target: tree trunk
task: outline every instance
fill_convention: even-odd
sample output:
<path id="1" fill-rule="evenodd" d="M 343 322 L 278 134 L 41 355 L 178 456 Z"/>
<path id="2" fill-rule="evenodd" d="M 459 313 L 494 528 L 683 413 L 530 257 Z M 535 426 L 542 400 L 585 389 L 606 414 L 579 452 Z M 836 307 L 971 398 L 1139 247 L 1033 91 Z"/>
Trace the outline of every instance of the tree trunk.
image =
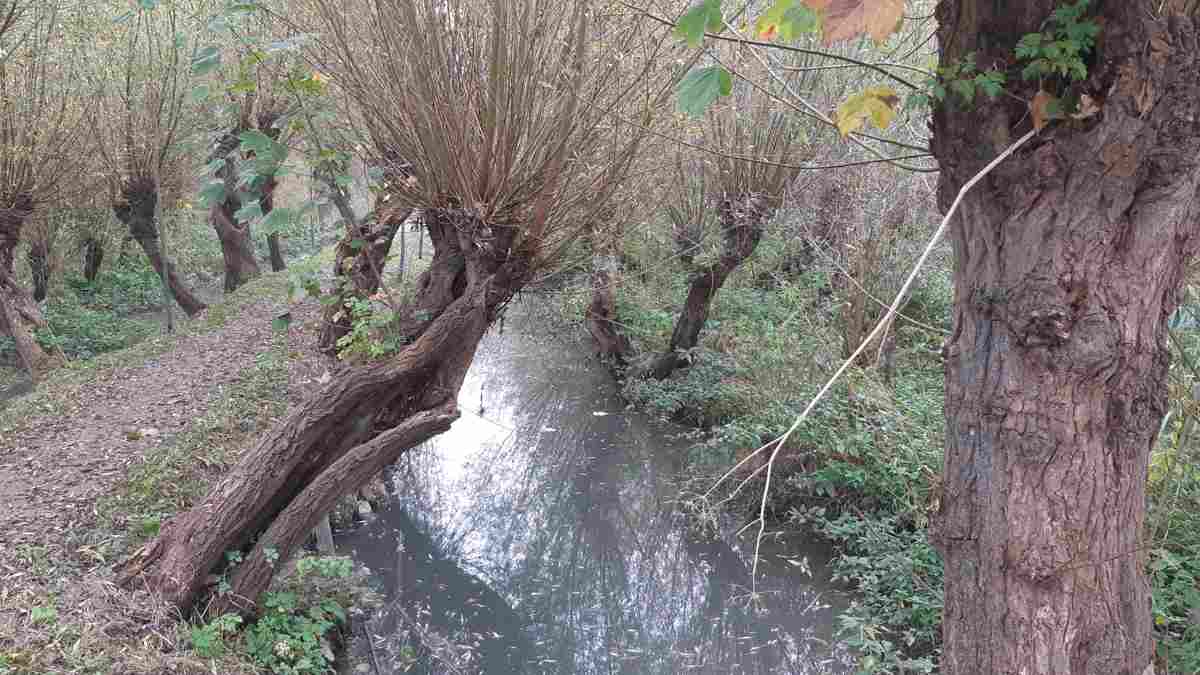
<path id="1" fill-rule="evenodd" d="M 282 249 L 280 232 L 268 232 L 267 240 L 272 272 L 279 272 L 287 269 L 286 263 Z M 273 175 L 267 178 L 262 189 L 260 204 L 264 216 L 270 215 L 274 208 L 274 198 L 278 183 L 277 178 Z"/>
<path id="2" fill-rule="evenodd" d="M 195 296 L 179 276 L 172 262 L 163 258 L 159 243 L 159 234 L 154 218 L 155 206 L 158 196 L 157 187 L 150 178 L 133 178 L 123 183 L 121 197 L 113 206 L 115 216 L 129 228 L 131 237 L 141 246 L 153 268 L 160 278 L 166 277 L 169 289 L 182 310 L 192 318 L 207 306 Z"/>
<path id="3" fill-rule="evenodd" d="M 210 210 L 210 221 L 220 240 L 224 263 L 224 289 L 227 293 L 232 292 L 251 279 L 258 276 L 261 272 L 255 255 L 249 222 L 239 223 L 233 214 L 240 208 L 237 198 L 229 198 L 212 206 Z"/>
<path id="4" fill-rule="evenodd" d="M 613 225 L 608 232 L 601 231 L 594 222 L 589 233 L 593 256 L 592 285 L 592 299 L 585 311 L 585 321 L 598 349 L 601 358 L 611 360 L 617 367 L 624 366 L 631 349 L 630 340 L 618 329 L 615 299 L 622 228 Z"/>
<path id="5" fill-rule="evenodd" d="M 10 336 L 14 341 L 19 358 L 31 377 L 35 378 L 55 365 L 56 360 L 44 351 L 35 339 L 35 331 L 46 326 L 45 320 L 37 304 L 26 290 L 17 283 L 15 276 L 15 249 L 20 238 L 22 226 L 33 210 L 32 201 L 26 198 L 18 198 L 14 206 L 0 209 L 0 335 Z"/>
<path id="6" fill-rule="evenodd" d="M 482 227 L 465 212 L 445 210 L 430 219 L 429 226 L 435 249 L 430 268 L 422 275 L 415 298 L 396 326 L 410 340 L 406 347 L 390 360 L 351 367 L 298 407 L 260 440 L 197 506 L 166 523 L 161 534 L 125 563 L 120 575 L 124 584 L 140 579 L 184 611 L 194 606 L 204 591 L 207 578 L 228 550 L 250 550 L 232 573 L 232 591 L 216 599 L 210 611 L 249 610 L 269 582 L 274 558 L 286 559 L 342 494 L 348 493 L 399 457 L 405 450 L 447 429 L 457 416 L 456 397 L 480 339 L 501 308 L 530 277 L 530 252 L 512 249 L 516 229 L 493 226 L 488 247 L 478 245 L 466 234 Z"/>
<path id="7" fill-rule="evenodd" d="M 90 283 L 94 283 L 100 270 L 104 254 L 103 245 L 99 240 L 89 237 L 84 241 L 82 254 L 83 258 L 83 274 L 86 281 Z"/>
<path id="8" fill-rule="evenodd" d="M 368 298 L 380 289 L 382 270 L 395 237 L 411 213 L 411 208 L 385 208 L 363 218 L 361 225 L 346 219 L 346 232 L 337 246 L 331 298 L 325 306 L 322 328 L 318 341 L 318 347 L 322 352 L 332 355 L 338 352 L 337 341 L 350 332 L 351 318 L 345 303 L 352 298 Z"/>
<path id="9" fill-rule="evenodd" d="M 281 242 L 279 233 L 275 232 L 269 234 L 267 239 L 272 270 L 274 272 L 279 272 L 287 269 L 286 262 L 282 250 Z"/>
<path id="10" fill-rule="evenodd" d="M 1104 2 L 1100 7 L 1101 45 L 1083 89 L 1103 109 L 1091 118 L 1054 123 L 1030 146 L 1008 160 L 966 196 L 950 230 L 955 257 L 954 331 L 946 344 L 946 448 L 943 492 L 931 535 L 945 561 L 943 672 L 949 675 L 1143 675 L 1152 658 L 1150 599 L 1142 552 L 1148 459 L 1167 405 L 1167 319 L 1177 304 L 1184 263 L 1196 250 L 1200 177 L 1200 48 L 1190 3 L 1165 3 L 1151 11 L 1142 3 Z M 1038 86 L 1009 75 L 1011 97 L 935 109 L 933 149 L 941 165 L 939 201 L 946 209 L 963 183 L 1030 127 L 1030 117 L 1019 99 L 1032 100 Z M 938 6 L 941 64 L 955 64 L 974 51 L 980 64 L 1011 63 L 1014 46 L 1025 33 L 1037 32 L 1058 3 L 1053 0 L 965 0 Z"/>
<path id="11" fill-rule="evenodd" d="M 34 286 L 33 299 L 37 302 L 41 302 L 47 297 L 50 274 L 49 261 L 49 249 L 44 241 L 30 241 L 26 256 L 29 265 Z"/>
<path id="12" fill-rule="evenodd" d="M 764 225 L 773 211 L 767 195 L 760 193 L 752 193 L 724 199 L 719 206 L 719 220 L 724 237 L 722 253 L 717 261 L 693 274 L 684 307 L 676 323 L 668 350 L 657 359 L 650 370 L 655 379 L 664 379 L 686 362 L 680 354 L 697 346 L 700 332 L 707 320 L 712 300 L 727 278 L 738 266 L 752 255 L 762 237 Z"/>

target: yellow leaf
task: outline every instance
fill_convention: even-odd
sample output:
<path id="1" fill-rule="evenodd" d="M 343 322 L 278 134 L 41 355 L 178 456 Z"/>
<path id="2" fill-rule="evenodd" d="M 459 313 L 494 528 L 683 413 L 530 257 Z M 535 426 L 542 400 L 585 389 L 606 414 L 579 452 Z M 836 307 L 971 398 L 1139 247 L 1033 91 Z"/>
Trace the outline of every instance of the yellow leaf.
<path id="1" fill-rule="evenodd" d="M 897 106 L 900 100 L 894 90 L 888 87 L 870 87 L 850 97 L 837 109 L 836 120 L 839 131 L 843 137 L 860 130 L 868 120 L 877 128 L 884 129 L 894 120 Z"/>

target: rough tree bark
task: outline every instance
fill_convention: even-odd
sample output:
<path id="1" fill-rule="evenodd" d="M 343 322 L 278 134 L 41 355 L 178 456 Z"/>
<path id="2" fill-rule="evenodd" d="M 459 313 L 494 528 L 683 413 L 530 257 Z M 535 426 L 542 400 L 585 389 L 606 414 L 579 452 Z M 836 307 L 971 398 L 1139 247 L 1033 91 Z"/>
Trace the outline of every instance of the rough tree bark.
<path id="1" fill-rule="evenodd" d="M 103 246 L 101 242 L 95 238 L 89 237 L 83 242 L 82 249 L 82 270 L 85 280 L 91 283 L 95 281 L 100 270 L 104 254 Z"/>
<path id="2" fill-rule="evenodd" d="M 120 197 L 113 204 L 114 215 L 128 227 L 131 236 L 141 246 L 153 268 L 161 278 L 165 269 L 169 289 L 183 311 L 190 317 L 205 309 L 206 305 L 195 296 L 179 276 L 172 262 L 163 258 L 159 243 L 159 235 L 154 215 L 158 192 L 157 187 L 152 179 L 145 177 L 132 177 L 122 183 Z"/>
<path id="3" fill-rule="evenodd" d="M 955 258 L 954 330 L 946 345 L 946 449 L 943 492 L 931 535 L 945 559 L 944 672 L 950 675 L 1143 675 L 1152 659 L 1150 599 L 1142 552 L 1148 458 L 1166 408 L 1167 320 L 1177 304 L 1184 264 L 1195 252 L 1200 219 L 1200 79 L 1200 50 L 1194 2 L 1109 2 L 1097 3 L 1102 36 L 1087 79 L 1071 93 L 1090 96 L 1101 110 L 1091 118 L 1055 123 L 968 194 L 950 229 Z M 933 148 L 941 167 L 939 199 L 945 209 L 965 181 L 1032 124 L 1026 109 L 1014 96 L 970 106 L 944 105 L 935 110 Z M 1053 0 L 941 2 L 938 13 L 942 65 L 953 64 L 974 51 L 980 64 L 1012 63 L 1014 46 L 1024 33 L 1037 32 L 1058 3 Z M 1038 86 L 1010 73 L 1013 94 L 1030 101 Z"/>
<path id="4" fill-rule="evenodd" d="M 615 298 L 618 281 L 620 244 L 622 237 L 622 228 L 610 217 L 597 220 L 612 223 L 606 231 L 601 229 L 594 220 L 589 232 L 593 256 L 592 283 L 592 299 L 585 311 L 585 319 L 587 327 L 594 340 L 600 356 L 611 360 L 616 366 L 624 366 L 631 349 L 630 340 L 618 329 Z"/>
<path id="5" fill-rule="evenodd" d="M 664 379 L 685 363 L 680 353 L 696 347 L 702 329 L 707 320 L 712 300 L 727 278 L 738 266 L 752 255 L 762 237 L 764 226 L 774 210 L 767 195 L 762 193 L 749 193 L 723 199 L 719 206 L 719 220 L 723 235 L 723 248 L 718 260 L 692 274 L 687 299 L 675 326 L 668 350 L 658 357 L 649 371 L 655 379 Z"/>
<path id="6" fill-rule="evenodd" d="M 411 209 L 385 206 L 356 223 L 350 218 L 345 218 L 346 230 L 336 249 L 331 299 L 324 309 L 322 326 L 317 347 L 326 354 L 336 354 L 338 340 L 350 332 L 351 318 L 345 304 L 350 298 L 367 298 L 379 290 L 382 282 L 381 276 L 385 261 L 396 235 L 412 213 Z"/>
<path id="7" fill-rule="evenodd" d="M 446 429 L 457 416 L 456 397 L 480 339 L 503 306 L 528 280 L 533 252 L 513 246 L 516 228 L 483 224 L 460 210 L 427 211 L 427 221 L 435 251 L 430 268 L 422 274 L 414 300 L 397 326 L 412 342 L 391 360 L 349 367 L 264 436 L 199 504 L 165 524 L 161 535 L 137 552 L 120 570 L 123 584 L 142 579 L 181 609 L 190 609 L 204 592 L 206 580 L 228 550 L 251 549 L 231 575 L 232 592 L 215 599 L 210 611 L 248 611 L 269 582 L 274 556 L 288 557 L 338 498 L 398 458 L 405 450 Z"/>
<path id="8" fill-rule="evenodd" d="M 10 336 L 14 341 L 20 360 L 31 376 L 35 378 L 53 366 L 56 360 L 42 349 L 35 339 L 35 330 L 45 327 L 46 322 L 37 304 L 29 293 L 17 283 L 15 276 L 15 251 L 24 222 L 33 213 L 33 201 L 27 197 L 19 196 L 6 208 L 0 208 L 0 334 Z"/>
<path id="9" fill-rule="evenodd" d="M 36 302 L 40 302 L 47 297 L 50 274 L 50 254 L 48 245 L 43 241 L 30 241 L 26 254 L 26 258 L 29 265 L 34 286 L 33 297 Z"/>

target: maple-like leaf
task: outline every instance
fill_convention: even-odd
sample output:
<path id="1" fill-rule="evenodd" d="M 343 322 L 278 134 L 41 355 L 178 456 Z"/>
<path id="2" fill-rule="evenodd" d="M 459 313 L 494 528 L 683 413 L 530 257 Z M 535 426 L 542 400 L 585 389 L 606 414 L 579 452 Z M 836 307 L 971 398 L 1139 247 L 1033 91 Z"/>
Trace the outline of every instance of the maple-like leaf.
<path id="1" fill-rule="evenodd" d="M 837 109 L 836 120 L 838 128 L 843 137 L 861 129 L 869 119 L 876 128 L 883 129 L 890 125 L 895 116 L 900 99 L 894 90 L 888 87 L 870 87 L 850 97 Z"/>
<path id="2" fill-rule="evenodd" d="M 896 31 L 903 17 L 904 0 L 802 0 L 806 6 L 823 13 L 823 40 L 826 45 L 856 37 L 864 34 L 868 35 L 877 43 L 882 43 Z"/>

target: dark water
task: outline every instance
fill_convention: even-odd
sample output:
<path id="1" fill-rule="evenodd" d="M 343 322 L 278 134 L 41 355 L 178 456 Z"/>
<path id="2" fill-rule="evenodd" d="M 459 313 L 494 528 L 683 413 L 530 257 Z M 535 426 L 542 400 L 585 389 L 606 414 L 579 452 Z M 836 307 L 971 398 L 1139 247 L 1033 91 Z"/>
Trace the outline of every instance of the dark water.
<path id="1" fill-rule="evenodd" d="M 701 536 L 680 517 L 680 476 L 686 476 L 687 431 L 624 409 L 608 373 L 589 356 L 586 345 L 560 336 L 537 337 L 543 325 L 529 308 L 512 310 L 504 333 L 487 335 L 459 398 L 465 414 L 449 432 L 403 459 L 393 475 L 394 502 L 369 523 L 341 538 L 338 545 L 374 571 L 389 601 L 368 626 L 375 636 L 374 658 L 380 672 L 591 673 L 853 673 L 848 652 L 832 640 L 835 611 L 842 601 L 824 571 L 828 550 L 797 533 L 782 533 L 763 542 L 756 598 L 751 595 L 750 564 L 754 536 Z M 429 658 L 438 640 L 434 634 L 471 647 L 455 657 Z"/>

